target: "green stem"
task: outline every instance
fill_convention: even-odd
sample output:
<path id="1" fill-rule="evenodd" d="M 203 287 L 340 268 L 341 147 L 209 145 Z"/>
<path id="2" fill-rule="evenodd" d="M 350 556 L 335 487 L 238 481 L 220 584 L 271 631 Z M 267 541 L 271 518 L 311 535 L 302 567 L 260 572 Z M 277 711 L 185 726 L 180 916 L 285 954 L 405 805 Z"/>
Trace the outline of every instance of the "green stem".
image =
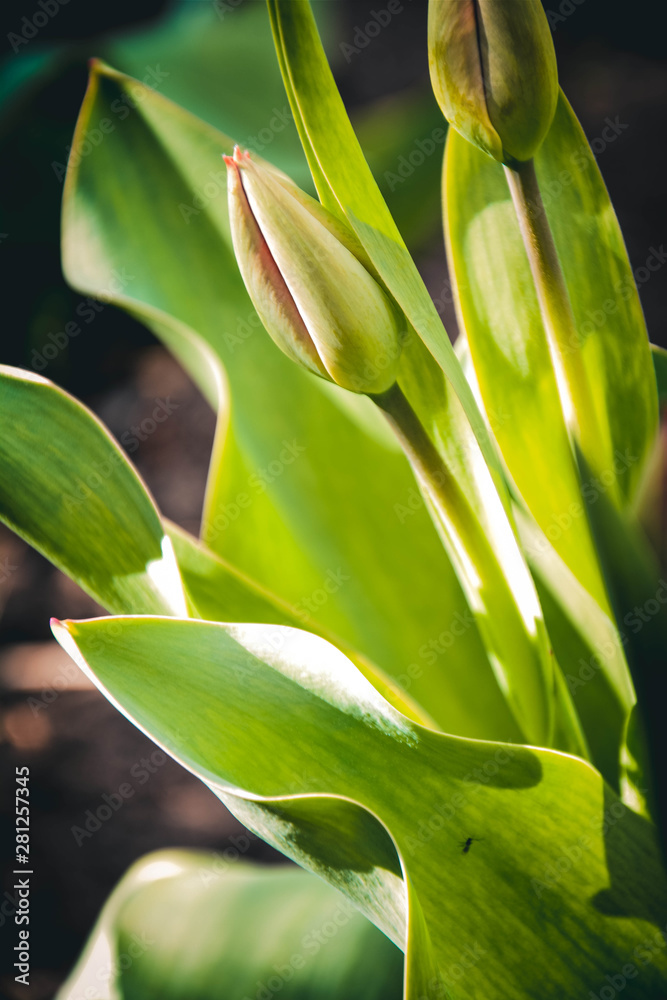
<path id="1" fill-rule="evenodd" d="M 562 269 L 541 194 L 533 160 L 504 167 L 506 176 L 518 218 L 520 229 L 532 272 L 567 425 L 574 437 L 582 445 L 582 428 L 586 429 L 586 439 L 597 440 L 597 418 L 593 399 L 581 352 L 581 339 L 577 329 Z"/>
<path id="2" fill-rule="evenodd" d="M 424 491 L 436 512 L 446 546 L 468 599 L 475 612 L 480 632 L 490 652 L 493 669 L 497 671 L 497 660 L 501 664 L 511 662 L 518 688 L 508 693 L 503 676 L 496 676 L 526 742 L 542 743 L 551 729 L 550 712 L 551 690 L 545 695 L 543 685 L 545 680 L 538 651 L 533 646 L 513 594 L 491 542 L 455 476 L 438 451 L 402 390 L 396 383 L 386 393 L 369 396 L 382 411 L 397 437 Z M 557 678 L 561 736 L 566 736 L 564 749 L 589 759 L 589 753 L 579 720 L 571 703 L 567 687 Z"/>
<path id="3" fill-rule="evenodd" d="M 474 564 L 478 559 L 482 548 L 488 549 L 488 542 L 457 480 L 437 450 L 411 405 L 396 382 L 389 390 L 382 394 L 369 397 L 383 412 L 399 441 L 420 483 L 438 512 L 450 535 L 461 537 Z"/>

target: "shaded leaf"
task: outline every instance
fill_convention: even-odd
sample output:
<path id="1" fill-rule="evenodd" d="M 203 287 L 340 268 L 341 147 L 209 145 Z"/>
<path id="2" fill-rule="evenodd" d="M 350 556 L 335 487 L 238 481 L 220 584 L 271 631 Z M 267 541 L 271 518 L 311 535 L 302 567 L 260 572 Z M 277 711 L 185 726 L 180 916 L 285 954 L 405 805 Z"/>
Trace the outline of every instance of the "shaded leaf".
<path id="1" fill-rule="evenodd" d="M 400 998 L 402 994 L 402 957 L 399 951 L 341 895 L 304 871 L 290 867 L 255 866 L 242 861 L 230 862 L 250 842 L 243 834 L 223 855 L 171 850 L 148 855 L 130 869 L 107 902 L 77 966 L 58 994 L 59 1000 L 70 1000 L 91 990 L 103 1000 L 215 1000 L 272 995 L 279 991 L 286 1000 L 324 1000 Z"/>

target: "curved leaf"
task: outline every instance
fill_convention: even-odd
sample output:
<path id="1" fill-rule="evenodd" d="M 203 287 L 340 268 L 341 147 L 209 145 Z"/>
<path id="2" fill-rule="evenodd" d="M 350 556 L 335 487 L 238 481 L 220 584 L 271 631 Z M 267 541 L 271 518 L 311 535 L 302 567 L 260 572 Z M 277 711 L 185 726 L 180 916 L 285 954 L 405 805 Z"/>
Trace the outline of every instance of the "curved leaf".
<path id="1" fill-rule="evenodd" d="M 402 957 L 399 951 L 336 891 L 298 868 L 257 866 L 236 859 L 249 840 L 243 836 L 222 854 L 171 850 L 150 854 L 132 866 L 107 902 L 77 966 L 58 994 L 58 1000 L 71 1000 L 92 990 L 100 1000 L 213 1000 L 271 995 L 279 990 L 285 1000 L 370 1000 L 402 997 Z"/>
<path id="2" fill-rule="evenodd" d="M 659 932 L 667 923 L 667 889 L 651 824 L 622 805 L 589 764 L 556 752 L 451 738 L 419 727 L 390 708 L 341 653 L 313 635 L 277 626 L 229 626 L 173 619 L 120 618 L 55 624 L 57 639 L 131 719 L 204 780 L 260 835 L 337 884 L 407 950 L 407 998 L 442 996 L 443 987 L 462 1000 L 516 996 L 548 1000 L 598 991 L 630 962 L 638 973 L 632 991 L 637 1000 L 651 1000 L 667 984 L 667 960 Z M 432 961 L 434 975 L 425 982 L 423 973 Z"/>
<path id="3" fill-rule="evenodd" d="M 609 604 L 586 518 L 586 502 L 581 493 L 609 493 L 627 503 L 633 496 L 657 429 L 656 395 L 645 326 L 634 281 L 619 227 L 603 182 L 584 135 L 565 98 L 561 95 L 554 123 L 536 158 L 536 168 L 573 308 L 579 339 L 571 348 L 581 352 L 603 434 L 596 446 L 596 474 L 580 486 L 531 273 L 503 168 L 452 130 L 448 135 L 444 182 L 445 219 L 448 255 L 456 281 L 458 312 L 465 330 L 481 398 L 489 413 L 504 413 L 493 429 L 511 476 L 530 511 L 561 557 L 608 614 Z"/>
<path id="4" fill-rule="evenodd" d="M 111 612 L 186 614 L 185 598 L 171 543 L 164 531 L 154 503 L 130 462 L 102 424 L 75 399 L 41 376 L 0 365 L 0 519 L 77 582 L 89 594 Z"/>

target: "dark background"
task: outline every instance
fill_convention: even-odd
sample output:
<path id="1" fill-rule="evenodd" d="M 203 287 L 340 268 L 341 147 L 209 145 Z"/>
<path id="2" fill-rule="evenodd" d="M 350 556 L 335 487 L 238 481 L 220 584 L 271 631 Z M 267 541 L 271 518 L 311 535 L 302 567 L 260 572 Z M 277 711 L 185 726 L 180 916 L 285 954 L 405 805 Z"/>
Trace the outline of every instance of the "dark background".
<path id="1" fill-rule="evenodd" d="M 210 793 L 172 761 L 161 763 L 122 808 L 95 835 L 77 844 L 71 827 L 84 823 L 86 810 L 97 808 L 153 750 L 153 746 L 68 667 L 68 660 L 51 641 L 48 616 L 83 618 L 101 612 L 88 597 L 8 532 L 0 528 L 0 758 L 7 788 L 16 763 L 31 766 L 34 884 L 32 904 L 33 986 L 15 993 L 10 960 L 0 971 L 6 996 L 50 997 L 67 973 L 104 899 L 130 862 L 151 849 L 171 845 L 223 849 L 240 827 Z M 48 72 L 4 104 L 0 118 L 0 272 L 4 284 L 1 362 L 31 368 L 32 351 L 44 342 L 45 331 L 62 329 L 81 299 L 63 283 L 59 261 L 59 216 L 62 185 L 51 167 L 69 144 L 86 82 L 86 58 L 99 54 L 105 33 L 162 17 L 169 6 L 161 0 L 138 0 L 100 4 L 72 0 L 15 56 L 6 37 L 38 9 L 36 1 L 4 3 L 0 44 L 5 71 L 31 79 L 40 53 L 52 47 Z M 602 134 L 608 118 L 619 124 L 620 134 L 597 157 L 625 236 L 633 268 L 640 268 L 665 238 L 665 146 L 667 131 L 667 67 L 662 26 L 651 21 L 657 6 L 590 0 L 546 0 L 559 60 L 561 82 L 591 141 Z M 117 432 L 148 415 L 157 396 L 179 400 L 179 416 L 165 424 L 132 456 L 165 514 L 196 533 L 215 420 L 196 389 L 145 328 L 111 306 L 103 308 L 89 332 L 69 343 L 47 374 L 89 405 Z M 351 39 L 382 3 L 321 1 L 336 9 L 329 50 L 338 56 L 336 73 L 346 104 L 355 111 L 406 88 L 428 88 L 425 40 L 426 0 L 406 0 L 403 13 L 349 63 L 340 57 L 338 41 Z M 659 270 L 639 287 L 652 341 L 667 345 L 664 277 Z M 436 201 L 432 222 L 424 229 L 419 261 L 430 289 L 441 288 L 445 269 Z M 274 857 L 269 848 L 254 840 L 248 856 L 265 860 Z M 2 808 L 3 833 L 12 836 L 12 801 Z"/>

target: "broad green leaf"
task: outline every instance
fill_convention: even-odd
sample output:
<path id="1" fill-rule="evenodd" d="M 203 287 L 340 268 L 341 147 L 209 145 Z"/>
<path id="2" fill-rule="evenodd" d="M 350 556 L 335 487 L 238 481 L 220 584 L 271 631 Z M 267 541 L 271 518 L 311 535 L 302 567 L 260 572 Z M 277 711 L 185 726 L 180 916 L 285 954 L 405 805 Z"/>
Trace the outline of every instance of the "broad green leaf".
<path id="1" fill-rule="evenodd" d="M 391 709 L 342 654 L 316 636 L 279 626 L 233 626 L 158 618 L 119 618 L 55 624 L 57 639 L 130 719 L 204 780 L 252 830 L 341 888 L 406 951 L 407 998 L 443 996 L 443 989 L 460 1000 L 523 998 L 554 1000 L 596 993 L 632 964 L 633 999 L 652 1000 L 667 987 L 667 961 L 662 933 L 667 925 L 667 888 L 651 824 L 622 805 L 589 764 L 558 752 L 453 738 L 420 727 Z"/>
<path id="2" fill-rule="evenodd" d="M 186 614 L 185 598 L 173 550 L 151 497 L 127 458 L 100 422 L 76 400 L 41 376 L 0 365 L 0 519 L 77 582 L 89 594 L 112 613 L 138 613 Z"/>
<path id="3" fill-rule="evenodd" d="M 643 465 L 653 446 L 658 424 L 657 398 L 649 343 L 639 296 L 620 228 L 597 164 L 584 133 L 566 99 L 561 95 L 556 120 L 536 159 L 537 176 L 546 198 L 546 210 L 559 254 L 581 341 L 581 350 L 603 435 L 589 461 L 596 476 L 604 481 L 612 468 L 617 474 L 606 495 L 626 508 L 632 501 L 641 478 Z"/>
<path id="4" fill-rule="evenodd" d="M 175 850 L 161 851 L 141 859 L 126 874 L 105 905 L 79 963 L 58 994 L 58 1000 L 73 1000 L 91 990 L 101 1000 L 204 1000 L 280 995 L 286 1000 L 367 1000 L 402 997 L 402 954 L 340 894 L 320 880 L 297 868 L 259 866 L 236 860 L 250 842 L 244 834 L 221 854 Z"/>
<path id="5" fill-rule="evenodd" d="M 554 678 L 537 593 L 516 541 L 505 484 L 499 473 L 498 458 L 462 370 L 430 298 L 365 161 L 326 60 L 309 2 L 268 1 L 282 77 L 321 202 L 352 226 L 378 272 L 428 350 L 415 338 L 404 349 L 400 384 L 453 473 L 466 511 L 461 519 L 437 517 L 436 522 L 471 606 L 475 609 L 497 680 L 529 742 L 550 744 L 555 734 L 551 694 Z M 585 752 L 575 732 L 568 733 L 566 748 Z M 569 730 L 562 717 L 556 723 L 556 729 Z"/>
<path id="6" fill-rule="evenodd" d="M 509 471 L 522 498 L 560 556 L 605 609 L 607 602 L 580 494 L 578 478 L 545 335 L 534 335 L 541 327 L 540 311 L 520 232 L 502 168 L 457 133 L 449 131 L 445 164 L 444 197 L 448 256 L 455 280 L 461 326 L 465 331 L 480 395 L 489 413 L 502 415 L 491 424 Z"/>
<path id="7" fill-rule="evenodd" d="M 438 728 L 428 713 L 408 692 L 414 676 L 406 674 L 403 685 L 397 683 L 377 666 L 336 636 L 320 626 L 309 614 L 288 604 L 262 587 L 255 581 L 219 557 L 191 535 L 174 524 L 167 522 L 166 529 L 172 543 L 193 617 L 214 621 L 287 625 L 306 628 L 333 643 L 349 657 L 363 674 L 394 707 L 416 721 Z M 468 620 L 461 619 L 454 622 L 457 634 L 452 634 L 452 642 L 461 632 L 461 628 L 473 620 L 468 612 Z"/>
<path id="8" fill-rule="evenodd" d="M 88 156 L 73 159 L 67 179 L 63 212 L 63 265 L 69 281 L 87 294 L 103 294 L 147 323 L 183 363 L 221 412 L 205 513 L 203 541 L 227 562 L 378 665 L 446 731 L 471 736 L 518 737 L 519 732 L 496 685 L 475 624 L 404 461 L 372 405 L 299 370 L 280 353 L 262 329 L 244 289 L 232 252 L 220 152 L 231 152 L 232 141 L 146 87 L 98 64 L 93 71 L 73 146 L 78 151 L 91 122 L 114 116 L 114 108 L 128 109 L 127 115 Z M 200 209 L 193 202 L 196 192 L 204 192 Z"/>
<path id="9" fill-rule="evenodd" d="M 602 435 L 596 446 L 596 466 L 592 478 L 580 487 L 530 269 L 503 168 L 451 130 L 447 141 L 444 192 L 448 255 L 457 284 L 459 316 L 467 337 L 481 396 L 488 411 L 505 415 L 493 428 L 512 479 L 536 520 L 561 557 L 607 612 L 608 604 L 580 493 L 607 492 L 627 504 L 633 495 L 656 432 L 656 398 L 646 331 L 634 281 L 618 224 L 597 166 L 579 124 L 562 95 L 552 128 L 537 157 L 536 167 L 568 289 L 581 342 L 571 346 L 582 353 Z"/>
<path id="10" fill-rule="evenodd" d="M 294 610 L 230 564 L 217 556 L 191 535 L 173 523 L 167 522 L 166 529 L 172 543 L 186 591 L 197 617 L 214 621 L 253 621 L 271 624 L 298 624 Z"/>
<path id="11" fill-rule="evenodd" d="M 162 526 L 155 506 L 136 472 L 115 441 L 89 410 L 43 377 L 0 366 L 1 454 L 4 474 L 0 477 L 0 518 L 70 576 L 110 612 L 186 614 L 186 610 L 196 617 L 238 622 L 256 622 L 308 626 L 343 649 L 392 704 L 410 716 L 430 725 L 436 725 L 410 694 L 367 659 L 321 627 L 309 615 L 286 604 L 175 525 Z M 38 464 L 34 455 L 43 453 L 44 427 L 50 427 L 50 448 Z M 17 421 L 19 430 L 9 429 L 9 414 Z"/>

